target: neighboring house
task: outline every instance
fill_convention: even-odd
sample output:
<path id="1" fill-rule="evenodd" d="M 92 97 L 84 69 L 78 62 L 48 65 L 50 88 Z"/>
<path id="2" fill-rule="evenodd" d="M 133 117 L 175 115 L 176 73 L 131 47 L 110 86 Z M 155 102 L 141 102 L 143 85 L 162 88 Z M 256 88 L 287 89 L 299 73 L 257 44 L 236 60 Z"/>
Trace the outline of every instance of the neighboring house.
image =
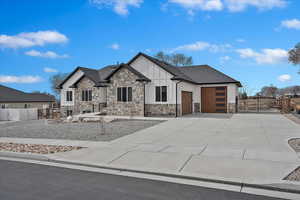
<path id="1" fill-rule="evenodd" d="M 51 108 L 54 103 L 55 103 L 55 99 L 53 96 L 45 94 L 35 93 L 27 93 L 11 88 L 1 85 L 0 86 L 0 109 L 15 108 L 40 108 L 38 109 L 47 108 Z"/>
<path id="2" fill-rule="evenodd" d="M 143 116 L 166 115 L 180 116 L 181 115 L 200 112 L 207 113 L 232 113 L 236 111 L 236 106 L 238 93 L 238 89 L 241 85 L 239 81 L 235 80 L 207 65 L 197 65 L 193 66 L 177 67 L 149 56 L 140 52 L 126 64 L 114 65 L 108 66 L 98 70 L 80 67 L 76 68 L 58 87 L 61 91 L 61 105 L 62 113 L 67 115 L 90 112 L 101 112 L 108 115 L 130 115 Z"/>

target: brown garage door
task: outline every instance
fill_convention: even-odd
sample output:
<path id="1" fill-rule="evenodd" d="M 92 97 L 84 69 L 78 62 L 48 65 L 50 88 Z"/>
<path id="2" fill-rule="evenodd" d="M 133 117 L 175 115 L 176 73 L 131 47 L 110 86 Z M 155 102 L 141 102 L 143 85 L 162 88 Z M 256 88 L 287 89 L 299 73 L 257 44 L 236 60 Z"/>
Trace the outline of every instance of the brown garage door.
<path id="1" fill-rule="evenodd" d="M 227 87 L 204 87 L 206 88 L 201 88 L 201 111 L 204 113 L 227 113 Z"/>
<path id="2" fill-rule="evenodd" d="M 192 112 L 192 92 L 190 92 L 182 91 L 182 115 L 189 114 L 193 113 Z"/>

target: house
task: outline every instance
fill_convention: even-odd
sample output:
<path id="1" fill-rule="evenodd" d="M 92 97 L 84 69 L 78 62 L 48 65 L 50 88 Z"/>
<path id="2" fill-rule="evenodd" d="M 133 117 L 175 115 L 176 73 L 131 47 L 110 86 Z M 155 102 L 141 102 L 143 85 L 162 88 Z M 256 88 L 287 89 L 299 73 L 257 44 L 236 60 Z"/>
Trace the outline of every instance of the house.
<path id="1" fill-rule="evenodd" d="M 187 114 L 200 112 L 207 113 L 232 113 L 236 111 L 236 107 L 238 92 L 238 87 L 241 87 L 241 83 L 234 79 L 207 65 L 201 65 L 178 67 L 169 64 L 147 55 L 143 53 L 139 53 L 127 63 L 107 66 L 99 70 L 80 67 L 76 68 L 58 87 L 61 91 L 61 107 L 63 115 L 91 112 L 101 112 L 108 115 L 127 115 L 144 116 L 167 115 L 179 116 Z"/>
<path id="2" fill-rule="evenodd" d="M 27 93 L 11 88 L 1 85 L 0 86 L 0 109 L 15 108 L 40 108 L 38 109 L 47 108 L 51 108 L 54 103 L 55 103 L 55 99 L 53 96 L 45 94 L 35 93 Z"/>

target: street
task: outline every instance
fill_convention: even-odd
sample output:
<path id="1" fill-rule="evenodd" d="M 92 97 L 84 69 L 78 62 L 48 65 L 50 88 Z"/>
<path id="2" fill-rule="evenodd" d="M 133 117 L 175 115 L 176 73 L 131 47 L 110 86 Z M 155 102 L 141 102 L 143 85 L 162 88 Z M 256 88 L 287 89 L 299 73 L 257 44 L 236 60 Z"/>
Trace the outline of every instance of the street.
<path id="1" fill-rule="evenodd" d="M 48 166 L 10 161 L 0 160 L 0 199 L 5 200 L 80 200 L 98 199 L 105 200 L 146 200 L 150 199 L 157 200 L 183 200 L 244 200 L 277 200 L 274 198 L 261 196 L 257 196 L 243 193 L 193 186 L 157 181 L 113 175 L 77 170 Z"/>

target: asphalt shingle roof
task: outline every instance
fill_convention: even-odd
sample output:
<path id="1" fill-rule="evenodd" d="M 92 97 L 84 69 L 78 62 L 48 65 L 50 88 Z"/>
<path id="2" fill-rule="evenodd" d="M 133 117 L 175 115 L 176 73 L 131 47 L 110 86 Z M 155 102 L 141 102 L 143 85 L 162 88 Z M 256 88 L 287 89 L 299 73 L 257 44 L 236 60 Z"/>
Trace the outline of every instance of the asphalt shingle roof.
<path id="1" fill-rule="evenodd" d="M 59 86 L 60 88 L 64 82 L 74 73 L 79 69 L 83 72 L 85 76 L 92 80 L 95 84 L 95 86 L 102 86 L 111 76 L 113 74 L 117 71 L 122 67 L 126 67 L 135 74 L 139 76 L 139 80 L 151 81 L 149 79 L 139 72 L 134 69 L 130 65 L 133 61 L 141 55 L 148 59 L 168 72 L 174 76 L 171 80 L 177 80 L 186 81 L 195 84 L 207 84 L 230 83 L 234 83 L 241 87 L 240 82 L 211 67 L 208 65 L 202 65 L 186 66 L 180 67 L 174 66 L 166 62 L 162 61 L 143 53 L 139 53 L 126 64 L 116 65 L 110 65 L 103 68 L 99 70 L 81 67 L 76 68 Z"/>
<path id="2" fill-rule="evenodd" d="M 174 76 L 171 80 L 180 80 L 190 82 L 194 84 L 208 84 L 229 83 L 234 83 L 238 85 L 239 87 L 242 84 L 238 81 L 213 68 L 207 65 L 200 65 L 186 66 L 180 67 L 174 66 L 166 62 L 162 61 L 143 53 L 138 53 L 134 58 L 129 61 L 130 65 L 137 57 L 141 55 L 153 62 Z"/>
<path id="3" fill-rule="evenodd" d="M 11 88 L 1 85 L 0 86 L 0 102 L 54 102 L 55 100 L 55 98 L 53 96 L 45 94 L 33 93 L 27 93 Z"/>

